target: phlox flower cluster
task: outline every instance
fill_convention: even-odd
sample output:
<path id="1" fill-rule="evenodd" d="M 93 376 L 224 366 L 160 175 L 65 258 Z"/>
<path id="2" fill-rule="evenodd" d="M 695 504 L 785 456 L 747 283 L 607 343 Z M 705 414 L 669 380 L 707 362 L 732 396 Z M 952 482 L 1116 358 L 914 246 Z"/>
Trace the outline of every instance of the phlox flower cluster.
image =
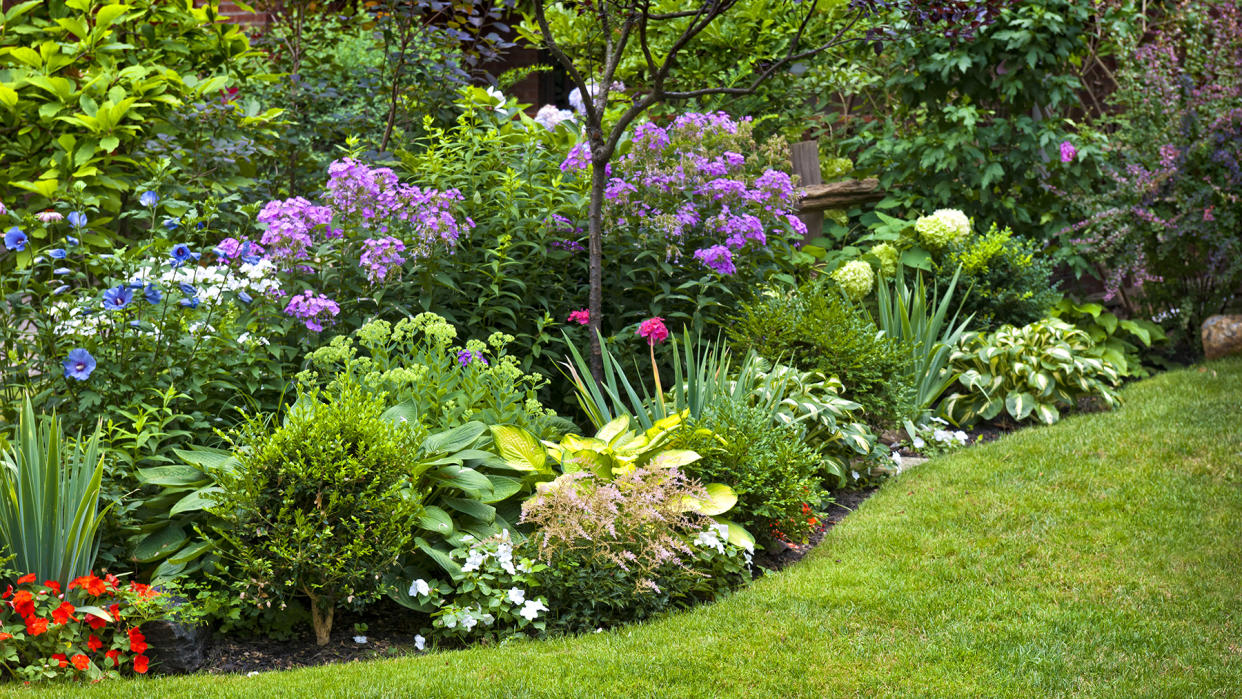
<path id="1" fill-rule="evenodd" d="M 286 314 L 303 320 L 306 328 L 314 332 L 320 332 L 325 328 L 324 324 L 339 314 L 340 306 L 326 296 L 307 290 L 301 294 L 295 295 L 290 298 L 284 310 Z"/>
<path id="2" fill-rule="evenodd" d="M 282 201 L 277 200 L 268 202 L 257 216 L 257 221 L 265 225 L 266 229 L 260 240 L 261 245 L 268 247 L 267 256 L 285 265 L 293 265 L 295 261 L 307 259 L 315 243 L 314 234 L 323 228 L 326 237 L 332 237 L 336 234 L 330 227 L 333 216 L 332 210 L 327 207 L 315 205 L 301 196 Z"/>
<path id="3" fill-rule="evenodd" d="M 452 250 L 461 235 L 474 226 L 472 221 L 459 222 L 453 214 L 455 203 L 463 199 L 457 190 L 441 191 L 403 184 L 390 168 L 372 168 L 354 158 L 344 158 L 329 165 L 326 197 L 332 211 L 357 223 L 362 228 L 386 234 L 397 228 L 409 231 L 403 237 L 414 258 L 428 256 L 438 241 Z"/>
<path id="4" fill-rule="evenodd" d="M 792 240 L 806 231 L 795 215 L 798 198 L 791 175 L 768 165 L 780 158 L 765 157 L 752 138 L 750 119 L 736 120 L 723 113 L 685 113 L 666 126 L 649 121 L 635 126 L 630 151 L 615 162 L 605 189 L 605 221 L 610 222 L 610 234 L 626 233 L 638 240 L 663 239 L 669 259 L 695 265 L 724 276 L 736 274 L 740 257 L 767 247 L 772 239 Z M 584 144 L 572 149 L 561 166 L 564 171 L 589 169 Z"/>
<path id="5" fill-rule="evenodd" d="M 360 257 L 360 266 L 366 269 L 368 279 L 373 283 L 384 280 L 391 270 L 399 268 L 403 264 L 404 260 L 401 253 L 405 251 L 405 244 L 400 240 L 390 236 L 378 239 L 369 239 L 362 241 L 363 251 Z"/>
<path id="6" fill-rule="evenodd" d="M 574 112 L 570 110 L 560 109 L 554 105 L 546 104 L 538 111 L 533 119 L 534 121 L 550 131 L 554 131 L 559 124 L 566 122 L 573 123 L 576 119 Z"/>

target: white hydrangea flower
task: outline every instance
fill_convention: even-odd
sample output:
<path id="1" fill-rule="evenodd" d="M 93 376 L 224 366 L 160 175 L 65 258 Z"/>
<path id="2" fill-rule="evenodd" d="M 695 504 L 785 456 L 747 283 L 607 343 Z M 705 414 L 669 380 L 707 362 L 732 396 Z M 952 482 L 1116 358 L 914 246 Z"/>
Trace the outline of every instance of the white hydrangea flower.
<path id="1" fill-rule="evenodd" d="M 851 299 L 860 300 L 869 294 L 874 286 L 875 278 L 874 272 L 869 264 L 861 260 L 853 260 L 834 271 L 831 275 L 838 285 Z"/>
<path id="2" fill-rule="evenodd" d="M 952 244 L 963 242 L 971 233 L 971 224 L 969 219 L 962 211 L 954 209 L 941 209 L 935 211 L 932 215 L 920 217 L 915 224 L 915 229 L 924 245 L 933 250 L 940 250 Z"/>

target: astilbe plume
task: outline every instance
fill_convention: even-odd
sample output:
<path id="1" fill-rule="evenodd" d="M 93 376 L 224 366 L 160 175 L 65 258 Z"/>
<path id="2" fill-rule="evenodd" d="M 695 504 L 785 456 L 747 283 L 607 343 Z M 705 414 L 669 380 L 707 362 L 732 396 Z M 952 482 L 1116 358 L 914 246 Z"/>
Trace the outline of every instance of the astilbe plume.
<path id="1" fill-rule="evenodd" d="M 572 556 L 600 566 L 621 568 L 635 580 L 637 588 L 658 589 L 655 581 L 661 568 L 672 565 L 688 571 L 694 552 L 683 536 L 703 529 L 711 523 L 707 517 L 683 510 L 684 497 L 705 498 L 706 492 L 696 483 L 677 470 L 647 467 L 637 469 L 604 483 L 588 471 L 567 474 L 537 493 L 523 504 L 521 521 L 534 526 L 539 557 L 550 562 L 561 556 Z"/>

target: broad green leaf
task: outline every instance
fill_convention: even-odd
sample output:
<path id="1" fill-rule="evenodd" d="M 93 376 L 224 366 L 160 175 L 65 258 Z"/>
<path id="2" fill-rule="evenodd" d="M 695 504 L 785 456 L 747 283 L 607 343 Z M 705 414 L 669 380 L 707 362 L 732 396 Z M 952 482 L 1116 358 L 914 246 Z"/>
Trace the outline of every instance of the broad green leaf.
<path id="1" fill-rule="evenodd" d="M 691 450 L 665 450 L 656 453 L 646 460 L 646 466 L 661 468 L 678 468 L 698 461 L 701 457 L 698 453 Z"/>
<path id="2" fill-rule="evenodd" d="M 446 536 L 454 532 L 454 525 L 451 517 L 444 509 L 434 506 L 425 506 L 419 517 L 419 526 L 424 529 L 438 533 Z"/>
<path id="3" fill-rule="evenodd" d="M 605 424 L 596 434 L 596 439 L 608 444 L 611 444 L 618 437 L 625 433 L 629 429 L 630 424 L 628 415 L 622 415 Z"/>
<path id="4" fill-rule="evenodd" d="M 753 551 L 755 546 L 755 539 L 746 529 L 735 523 L 730 520 L 719 517 L 712 518 L 719 524 L 725 525 L 728 529 L 727 540 L 734 545 L 740 547 L 749 551 Z"/>
<path id="5" fill-rule="evenodd" d="M 464 491 L 486 497 L 492 496 L 491 482 L 486 476 L 471 468 L 454 465 L 447 465 L 429 473 L 428 477 L 445 483 Z"/>
<path id="6" fill-rule="evenodd" d="M 230 470 L 235 468 L 240 464 L 229 451 L 200 447 L 191 450 L 173 449 L 174 453 L 180 458 L 190 464 L 194 464 L 208 470 L 225 469 Z"/>
<path id="7" fill-rule="evenodd" d="M 455 580 L 460 580 L 463 575 L 460 565 L 454 561 L 447 553 L 433 546 L 421 537 L 416 537 L 414 541 L 419 550 L 423 552 L 434 561 Z"/>
<path id="8" fill-rule="evenodd" d="M 18 93 L 14 90 L 6 85 L 0 83 L 0 103 L 10 108 L 14 107 L 18 101 Z"/>
<path id="9" fill-rule="evenodd" d="M 707 516 L 715 516 L 723 514 L 731 509 L 737 502 L 736 493 L 729 486 L 719 483 L 711 483 L 704 486 L 708 497 L 704 499 L 692 497 L 686 497 L 683 504 L 688 510 Z"/>
<path id="10" fill-rule="evenodd" d="M 169 515 L 173 516 L 187 512 L 206 510 L 215 504 L 214 493 L 223 492 L 223 488 L 212 486 L 192 492 L 177 502 L 169 511 Z"/>
<path id="11" fill-rule="evenodd" d="M 506 425 L 494 425 L 490 428 L 497 451 L 510 467 L 519 470 L 547 473 L 546 460 L 547 456 L 545 448 L 527 431 L 518 427 Z"/>
<path id="12" fill-rule="evenodd" d="M 1033 409 L 1036 403 L 1034 398 L 1030 393 L 1014 391 L 1008 394 L 1005 400 L 1005 407 L 1007 412 L 1017 421 L 1021 421 L 1027 418 Z"/>
<path id="13" fill-rule="evenodd" d="M 483 423 L 472 421 L 455 428 L 429 436 L 422 444 L 422 449 L 428 454 L 446 452 L 451 453 L 463 450 L 473 445 L 487 428 Z"/>
<path id="14" fill-rule="evenodd" d="M 487 474 L 486 478 L 490 481 L 492 489 L 492 493 L 490 497 L 481 498 L 483 502 L 490 503 L 500 502 L 505 500 L 518 493 L 522 487 L 522 481 L 518 479 L 505 476 Z"/>
<path id="15" fill-rule="evenodd" d="M 183 464 L 175 464 L 173 465 L 161 466 L 139 469 L 138 474 L 139 481 L 145 485 L 168 486 L 186 486 L 205 485 L 210 482 L 210 477 L 197 467 Z"/>
<path id="16" fill-rule="evenodd" d="M 496 513 L 495 508 L 477 500 L 466 498 L 443 497 L 442 502 L 449 507 L 470 516 L 483 522 L 489 522 L 494 521 Z"/>
<path id="17" fill-rule="evenodd" d="M 149 562 L 178 549 L 187 541 L 187 537 L 183 529 L 178 525 L 170 525 L 159 530 L 143 539 L 135 548 L 133 552 L 134 558 L 140 562 Z"/>

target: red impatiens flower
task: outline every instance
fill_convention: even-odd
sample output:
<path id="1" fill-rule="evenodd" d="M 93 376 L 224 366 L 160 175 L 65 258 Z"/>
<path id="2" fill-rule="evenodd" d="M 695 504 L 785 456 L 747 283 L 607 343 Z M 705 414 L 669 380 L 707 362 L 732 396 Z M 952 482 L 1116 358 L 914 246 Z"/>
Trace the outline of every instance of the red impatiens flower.
<path id="1" fill-rule="evenodd" d="M 47 631 L 48 627 L 48 619 L 37 617 L 26 618 L 26 626 L 27 634 L 31 636 L 38 636 Z"/>
<path id="2" fill-rule="evenodd" d="M 131 652 L 138 654 L 144 653 L 148 646 L 145 642 L 145 637 L 137 627 L 129 629 L 130 648 Z"/>
<path id="3" fill-rule="evenodd" d="M 149 660 L 147 656 L 143 655 L 138 655 L 134 658 L 133 663 L 134 671 L 139 674 L 143 674 L 147 673 L 149 666 Z"/>
<path id="4" fill-rule="evenodd" d="M 36 581 L 36 575 L 32 573 L 19 577 L 16 581 L 16 584 L 20 585 L 23 584 L 32 583 Z"/>
<path id="5" fill-rule="evenodd" d="M 77 621 L 73 615 L 76 610 L 75 606 L 70 603 L 65 601 L 52 612 L 53 623 L 58 624 L 64 624 L 70 621 Z"/>
<path id="6" fill-rule="evenodd" d="M 0 597 L 1 599 L 6 599 L 13 594 L 13 589 L 12 585 L 8 585 L 4 593 Z"/>
<path id="7" fill-rule="evenodd" d="M 120 652 L 118 649 L 111 649 L 104 654 L 106 658 L 112 661 L 114 667 L 119 666 L 120 660 L 119 658 Z"/>
<path id="8" fill-rule="evenodd" d="M 568 317 L 568 321 L 580 324 L 581 325 L 587 325 L 590 321 L 590 314 L 589 309 L 579 309 L 571 312 Z"/>
<path id="9" fill-rule="evenodd" d="M 128 585 L 132 591 L 137 593 L 142 599 L 149 599 L 158 596 L 159 592 L 153 589 L 149 586 L 141 583 L 133 582 Z"/>
<path id="10" fill-rule="evenodd" d="M 118 586 L 119 580 L 116 576 L 110 573 L 107 573 L 104 578 L 104 580 L 108 586 L 114 589 Z"/>
<path id="11" fill-rule="evenodd" d="M 54 592 L 58 596 L 62 594 L 62 590 L 60 585 L 58 581 L 49 580 L 44 582 L 44 586 L 51 588 Z"/>
<path id="12" fill-rule="evenodd" d="M 32 594 L 26 590 L 21 590 L 15 595 L 11 604 L 13 608 L 21 617 L 26 618 L 33 616 L 35 612 L 35 606 Z"/>
<path id="13" fill-rule="evenodd" d="M 58 653 L 51 656 L 53 660 L 58 661 L 59 667 L 63 668 L 68 665 L 68 657 L 64 654 Z"/>
<path id="14" fill-rule="evenodd" d="M 96 652 L 101 649 L 103 644 L 100 638 L 94 634 L 90 634 L 87 643 L 88 647 L 92 652 Z"/>
<path id="15" fill-rule="evenodd" d="M 102 618 L 88 613 L 86 619 L 87 624 L 94 630 L 98 630 L 106 626 L 107 622 Z"/>
<path id="16" fill-rule="evenodd" d="M 0 632 L 0 641 L 8 640 L 12 638 L 12 635 L 8 633 L 2 632 Z"/>
<path id="17" fill-rule="evenodd" d="M 69 589 L 80 587 L 92 596 L 100 596 L 106 593 L 109 589 L 108 582 L 93 575 L 88 575 L 77 578 L 70 583 Z"/>
<path id="18" fill-rule="evenodd" d="M 83 654 L 76 654 L 72 659 L 73 666 L 80 671 L 84 671 L 89 667 L 90 663 L 89 657 Z"/>

